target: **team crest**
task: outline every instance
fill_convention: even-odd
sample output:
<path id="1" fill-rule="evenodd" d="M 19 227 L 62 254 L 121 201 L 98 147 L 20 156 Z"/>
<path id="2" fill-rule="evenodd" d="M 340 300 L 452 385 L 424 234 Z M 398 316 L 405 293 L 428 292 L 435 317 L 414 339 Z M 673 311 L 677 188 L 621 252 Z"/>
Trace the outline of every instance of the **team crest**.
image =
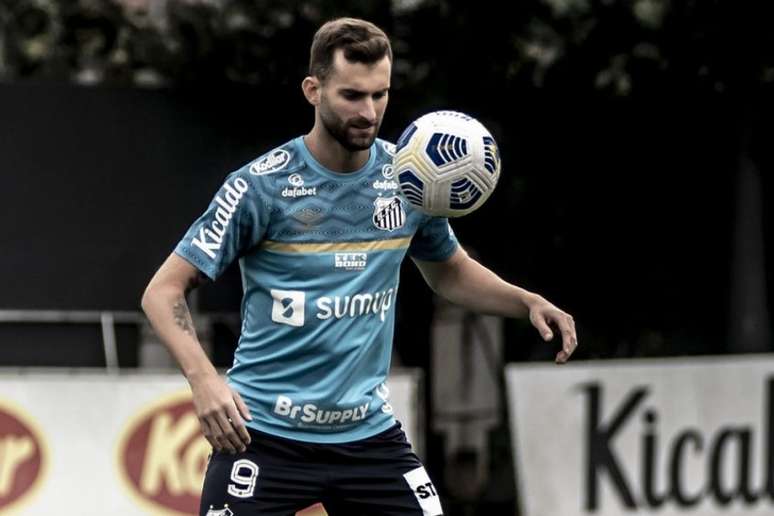
<path id="1" fill-rule="evenodd" d="M 215 509 L 211 505 L 205 516 L 234 516 L 234 512 L 229 509 L 228 504 L 226 504 L 223 509 Z"/>
<path id="2" fill-rule="evenodd" d="M 395 195 L 390 197 L 378 197 L 374 202 L 375 207 L 372 220 L 374 225 L 379 229 L 391 232 L 402 227 L 405 223 L 406 215 L 400 198 Z"/>

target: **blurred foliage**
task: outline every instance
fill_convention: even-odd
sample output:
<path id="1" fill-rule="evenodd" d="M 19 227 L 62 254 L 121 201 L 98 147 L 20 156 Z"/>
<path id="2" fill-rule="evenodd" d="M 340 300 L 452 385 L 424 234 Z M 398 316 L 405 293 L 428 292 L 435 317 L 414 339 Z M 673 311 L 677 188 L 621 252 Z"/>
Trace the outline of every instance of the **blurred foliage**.
<path id="1" fill-rule="evenodd" d="M 389 13 L 388 4 L 355 8 L 355 2 L 338 2 L 334 9 L 325 2 L 265 1 L 124 0 L 120 2 L 105 0 L 5 0 L 0 6 L 0 75 L 4 79 L 64 79 L 83 84 L 99 83 L 156 87 L 236 83 L 257 86 L 297 79 L 305 74 L 310 38 L 317 26 L 330 17 L 351 12 L 370 18 L 385 18 Z"/>
<path id="2" fill-rule="evenodd" d="M 774 80 L 774 35 L 768 26 L 769 14 L 764 3 L 736 2 L 732 0 L 688 0 L 684 1 L 656 0 L 545 0 L 545 6 L 527 26 L 526 55 L 533 56 L 535 82 L 542 82 L 550 78 L 590 83 L 615 95 L 625 95 L 638 90 L 648 91 L 669 89 L 745 95 Z"/>
<path id="3" fill-rule="evenodd" d="M 731 92 L 745 94 L 774 81 L 774 32 L 768 30 L 765 6 L 728 0 L 535 0 L 506 7 L 451 0 L 331 1 L 206 0 L 3 0 L 0 4 L 0 79 L 65 79 L 84 84 L 104 83 L 155 87 L 192 84 L 235 83 L 258 86 L 296 81 L 305 74 L 310 37 L 320 24 L 333 16 L 350 15 L 368 18 L 386 29 L 393 39 L 396 54 L 395 85 L 437 100 L 473 85 L 490 84 L 495 93 L 519 85 L 542 88 L 574 88 L 598 90 L 617 96 L 662 89 L 701 89 L 715 93 Z"/>

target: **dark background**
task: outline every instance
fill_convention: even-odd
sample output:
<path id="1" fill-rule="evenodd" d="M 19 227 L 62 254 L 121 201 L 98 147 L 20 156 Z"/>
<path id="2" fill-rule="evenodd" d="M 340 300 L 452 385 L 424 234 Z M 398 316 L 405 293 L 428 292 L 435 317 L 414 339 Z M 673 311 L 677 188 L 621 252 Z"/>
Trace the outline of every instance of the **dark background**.
<path id="1" fill-rule="evenodd" d="M 569 95 L 558 98 L 528 92 L 483 112 L 458 102 L 420 107 L 417 112 L 452 106 L 491 121 L 502 150 L 504 167 L 501 183 L 486 205 L 474 214 L 451 222 L 463 244 L 477 251 L 481 261 L 510 281 L 539 292 L 576 316 L 583 342 L 578 358 L 733 351 L 728 338 L 738 154 L 730 109 L 721 102 L 698 98 L 660 98 L 657 102 L 603 99 L 593 95 Z M 313 113 L 297 89 L 265 91 L 241 87 L 205 91 L 151 91 L 112 86 L 86 88 L 79 85 L 0 84 L 0 154 L 2 158 L 5 229 L 0 235 L 0 269 L 5 271 L 0 300 L 2 308 L 49 309 L 136 310 L 144 285 L 193 220 L 204 209 L 226 174 L 268 149 L 310 129 Z M 238 278 L 231 272 L 223 288 L 209 287 L 200 299 L 200 310 L 238 310 Z M 424 312 L 405 305 L 414 302 L 430 307 L 422 280 L 402 283 L 402 312 L 406 320 Z M 394 141 L 406 122 L 389 111 L 381 135 Z M 513 350 L 514 357 L 526 358 L 537 352 L 532 336 Z M 406 361 L 420 360 L 421 346 L 405 346 Z M 642 349 L 638 339 L 654 339 L 658 333 L 659 349 Z M 404 102 L 397 91 L 391 108 Z M 418 278 L 410 264 L 405 273 Z"/>
<path id="2" fill-rule="evenodd" d="M 765 6 L 730 1 L 532 1 L 509 7 L 438 0 L 411 2 L 160 2 L 29 2 L 4 0 L 0 5 L 0 173 L 3 197 L 0 206 L 0 309 L 137 310 L 144 285 L 197 215 L 201 213 L 228 172 L 312 127 L 313 112 L 301 95 L 311 37 L 321 22 L 338 15 L 364 16 L 382 26 L 392 36 L 395 55 L 393 87 L 381 137 L 394 141 L 411 119 L 434 109 L 455 109 L 477 117 L 493 132 L 503 156 L 503 176 L 491 199 L 478 212 L 451 222 L 461 242 L 503 278 L 540 293 L 576 317 L 580 343 L 574 359 L 714 354 L 771 351 L 769 327 L 774 257 L 772 200 L 774 43 Z M 0 365 L 99 364 L 99 333 L 89 329 L 2 325 Z M 403 267 L 395 350 L 402 364 L 429 369 L 429 332 L 434 300 L 411 263 Z M 507 361 L 551 360 L 557 348 L 544 344 L 524 321 L 506 321 Z M 203 288 L 196 302 L 200 312 L 237 311 L 241 287 L 234 268 L 220 282 Z M 507 428 L 493 434 L 493 472 L 508 476 Z M 236 336 L 224 325 L 214 332 L 217 365 L 228 365 Z M 136 331 L 119 328 L 122 364 L 137 365 Z M 477 511 L 512 505 L 514 492 L 481 494 Z M 428 435 L 428 464 L 436 479 L 442 476 L 442 444 Z"/>

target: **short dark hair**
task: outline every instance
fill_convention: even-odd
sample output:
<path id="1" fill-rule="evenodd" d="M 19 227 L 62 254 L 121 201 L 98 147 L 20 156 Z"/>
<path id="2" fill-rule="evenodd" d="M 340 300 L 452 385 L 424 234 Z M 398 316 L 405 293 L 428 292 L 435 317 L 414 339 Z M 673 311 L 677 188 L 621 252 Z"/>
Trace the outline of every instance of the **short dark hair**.
<path id="1" fill-rule="evenodd" d="M 329 21 L 320 27 L 314 36 L 310 52 L 309 75 L 314 76 L 325 82 L 332 72 L 334 52 L 340 48 L 344 50 L 344 56 L 348 61 L 369 64 L 375 63 L 387 55 L 392 62 L 392 51 L 389 39 L 383 30 L 372 23 L 361 19 L 345 17 Z"/>

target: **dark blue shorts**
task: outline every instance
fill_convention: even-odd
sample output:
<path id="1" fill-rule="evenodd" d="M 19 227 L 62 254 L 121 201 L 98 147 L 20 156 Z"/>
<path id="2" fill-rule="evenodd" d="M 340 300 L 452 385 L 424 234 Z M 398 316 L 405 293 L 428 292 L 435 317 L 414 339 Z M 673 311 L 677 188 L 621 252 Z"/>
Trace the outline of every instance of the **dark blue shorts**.
<path id="1" fill-rule="evenodd" d="M 401 515 L 434 516 L 442 514 L 439 497 L 423 466 L 414 454 L 399 424 L 384 432 L 361 441 L 339 444 L 318 444 L 280 438 L 249 429 L 252 441 L 245 452 L 234 454 L 214 452 L 207 469 L 201 501 L 200 516 L 232 515 L 237 516 L 293 516 L 298 511 L 321 501 L 330 516 L 394 516 Z"/>

